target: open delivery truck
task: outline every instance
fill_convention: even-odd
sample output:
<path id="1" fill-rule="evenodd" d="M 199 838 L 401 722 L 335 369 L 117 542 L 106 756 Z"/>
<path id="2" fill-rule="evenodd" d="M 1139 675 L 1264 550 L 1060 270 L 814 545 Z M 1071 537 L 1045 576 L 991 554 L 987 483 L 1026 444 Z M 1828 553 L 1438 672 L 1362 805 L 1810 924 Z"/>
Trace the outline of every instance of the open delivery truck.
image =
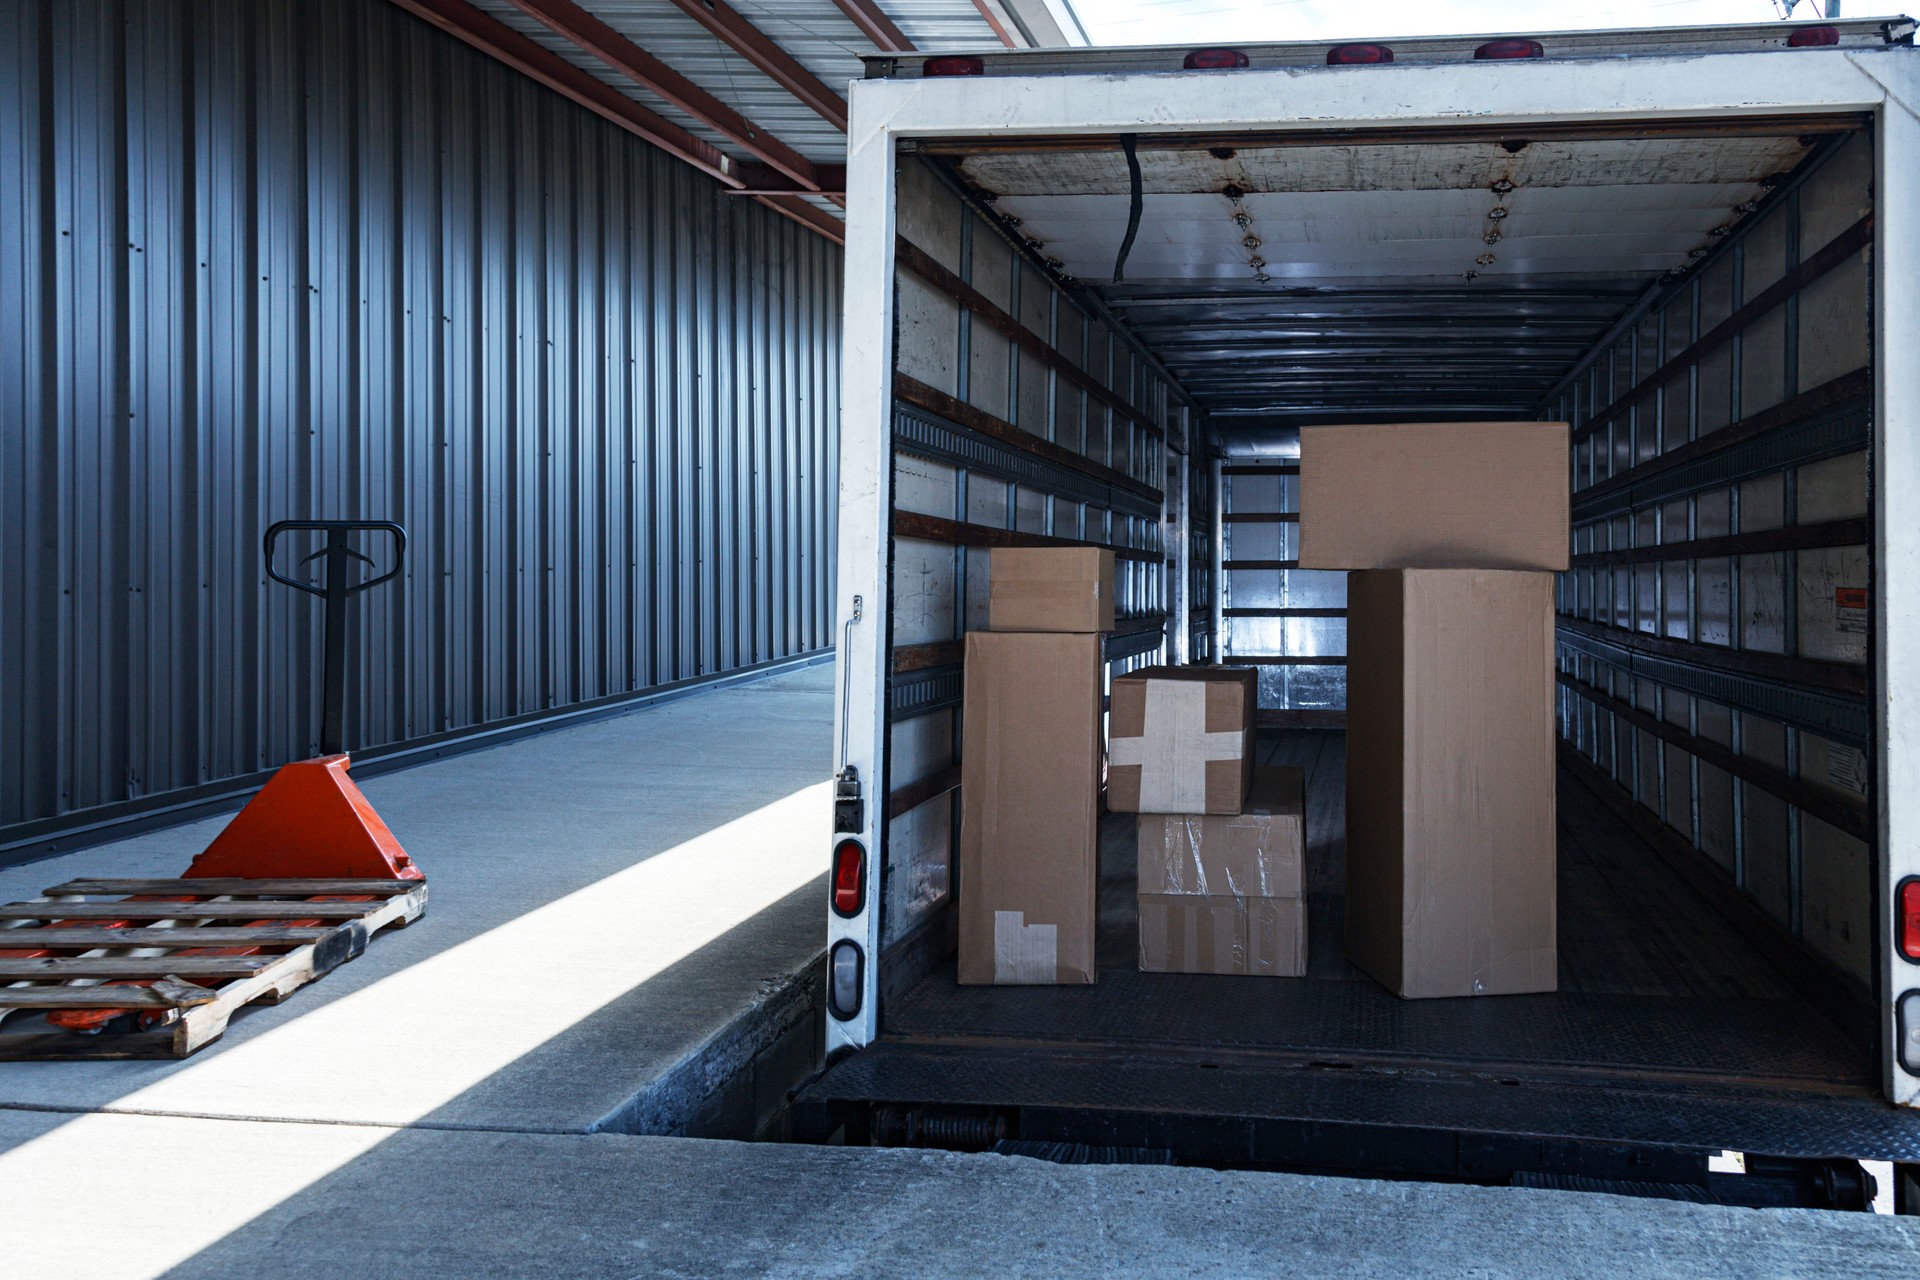
<path id="1" fill-rule="evenodd" d="M 1920 359 L 1920 66 L 1906 19 L 1212 49 L 1141 48 L 873 58 L 851 98 L 839 553 L 839 677 L 826 1066 L 794 1092 L 794 1138 L 1608 1190 L 1752 1203 L 1914 1209 L 1920 1153 Z M 1558 984 L 1552 993 L 1402 1001 L 1344 958 L 1345 574 L 1299 568 L 1301 428 L 1460 421 L 1567 422 L 1571 522 L 1555 602 Z M 965 632 L 985 628 L 988 554 L 1001 546 L 1102 546 L 1115 555 L 1117 619 L 1103 643 L 1109 676 L 1158 662 L 1257 667 L 1261 760 L 1305 770 L 1308 965 L 1299 979 L 1139 972 L 1135 960 L 1132 815 L 1102 815 L 1098 978 L 1087 986 L 960 986 L 953 959 Z M 1445 507 L 1445 466 L 1417 493 Z"/>

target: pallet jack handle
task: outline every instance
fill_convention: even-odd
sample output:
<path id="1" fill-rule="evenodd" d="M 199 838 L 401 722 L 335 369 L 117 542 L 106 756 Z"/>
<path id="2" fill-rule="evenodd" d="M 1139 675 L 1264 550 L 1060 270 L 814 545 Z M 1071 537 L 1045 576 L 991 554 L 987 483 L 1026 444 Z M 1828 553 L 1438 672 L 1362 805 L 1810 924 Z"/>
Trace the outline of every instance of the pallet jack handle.
<path id="1" fill-rule="evenodd" d="M 323 719 L 320 743 L 321 755 L 344 754 L 344 728 L 346 644 L 346 605 L 348 598 L 397 576 L 404 559 L 407 537 L 402 525 L 389 521 L 333 520 L 282 520 L 268 527 L 263 540 L 266 571 L 272 580 L 321 598 L 324 602 Z M 298 561 L 302 564 L 326 556 L 324 587 L 319 587 L 279 573 L 274 566 L 276 544 L 281 534 L 294 531 L 322 531 L 328 535 L 323 547 Z M 355 559 L 371 566 L 375 561 L 352 548 L 350 537 L 355 532 L 387 533 L 392 539 L 392 565 L 386 572 L 352 584 L 348 579 L 348 562 Z"/>

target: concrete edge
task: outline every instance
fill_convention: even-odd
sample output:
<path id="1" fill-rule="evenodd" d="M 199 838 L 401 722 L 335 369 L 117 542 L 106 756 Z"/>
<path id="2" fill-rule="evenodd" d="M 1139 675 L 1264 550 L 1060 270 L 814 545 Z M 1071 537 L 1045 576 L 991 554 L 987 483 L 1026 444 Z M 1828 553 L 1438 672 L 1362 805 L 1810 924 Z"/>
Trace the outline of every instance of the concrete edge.
<path id="1" fill-rule="evenodd" d="M 630 1136 L 667 1136 L 752 1140 L 766 1135 L 785 1107 L 787 1092 L 819 1066 L 824 1041 L 825 941 L 804 963 L 784 974 L 763 980 L 756 1000 L 630 1098 L 586 1128 L 586 1132 Z"/>

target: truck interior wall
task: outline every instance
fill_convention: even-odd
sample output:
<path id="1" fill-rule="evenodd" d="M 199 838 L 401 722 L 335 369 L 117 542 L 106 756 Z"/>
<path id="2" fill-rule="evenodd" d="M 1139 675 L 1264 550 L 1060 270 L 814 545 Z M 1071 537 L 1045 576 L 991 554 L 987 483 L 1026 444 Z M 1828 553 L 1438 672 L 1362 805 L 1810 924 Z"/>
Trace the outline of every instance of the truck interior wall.
<path id="1" fill-rule="evenodd" d="M 1696 276 L 1676 282 L 1584 361 L 1538 413 L 1573 424 L 1573 566 L 1559 584 L 1562 749 L 1674 848 L 1694 854 L 1858 998 L 1871 990 L 1875 915 L 1870 693 L 1869 435 L 1872 399 L 1869 270 L 1874 148 L 1865 130 L 1842 140 L 1717 250 Z M 1725 342 L 1701 344 L 1733 316 L 1737 321 Z M 1718 447 L 1715 434 L 1752 441 L 1744 447 Z"/>
<path id="2" fill-rule="evenodd" d="M 897 189 L 897 231 L 904 250 L 896 273 L 894 527 L 890 620 L 893 669 L 886 788 L 889 798 L 881 930 L 888 990 L 918 977 L 916 955 L 930 963 L 947 952 L 958 778 L 959 643 L 967 630 L 985 628 L 990 546 L 1081 543 L 1117 547 L 1117 641 L 1109 647 L 1110 671 L 1123 671 L 1159 658 L 1177 571 L 1165 563 L 1183 501 L 1206 496 L 1206 485 L 1169 461 L 1184 449 L 1189 415 L 1178 391 L 1113 320 L 1077 303 L 926 161 L 902 156 Z M 915 429 L 898 430 L 902 413 Z"/>

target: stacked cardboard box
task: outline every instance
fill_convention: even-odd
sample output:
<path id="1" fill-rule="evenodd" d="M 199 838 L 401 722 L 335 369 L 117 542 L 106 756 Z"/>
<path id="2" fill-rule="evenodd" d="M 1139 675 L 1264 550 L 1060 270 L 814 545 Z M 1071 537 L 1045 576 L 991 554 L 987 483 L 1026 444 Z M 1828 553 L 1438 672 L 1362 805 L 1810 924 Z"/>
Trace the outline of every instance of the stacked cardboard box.
<path id="1" fill-rule="evenodd" d="M 1103 634 L 1113 626 L 1113 557 L 1111 551 L 1076 549 L 994 549 L 990 559 L 989 630 L 966 636 L 959 878 L 959 981 L 972 984 L 1090 983 L 1096 981 L 1095 942 Z"/>
<path id="2" fill-rule="evenodd" d="M 1348 570 L 1347 958 L 1408 998 L 1552 991 L 1556 987 L 1553 571 L 1567 568 L 1567 429 L 1564 424 L 1494 423 L 1310 427 L 1301 429 L 1301 567 Z"/>
<path id="3" fill-rule="evenodd" d="M 1293 768 L 1258 768 L 1241 814 L 1142 814 L 1139 819 L 1138 852 L 1139 965 L 1142 971 L 1298 976 L 1306 972 L 1307 938 L 1304 880 L 1303 774 Z"/>
<path id="4" fill-rule="evenodd" d="M 1285 975 L 1305 972 L 1306 936 L 1301 870 L 1304 842 L 1301 774 L 1297 771 L 1253 768 L 1257 703 L 1256 673 L 1244 667 L 1149 667 L 1113 679 L 1109 723 L 1108 806 L 1115 811 L 1138 813 L 1139 965 L 1145 971 Z"/>

